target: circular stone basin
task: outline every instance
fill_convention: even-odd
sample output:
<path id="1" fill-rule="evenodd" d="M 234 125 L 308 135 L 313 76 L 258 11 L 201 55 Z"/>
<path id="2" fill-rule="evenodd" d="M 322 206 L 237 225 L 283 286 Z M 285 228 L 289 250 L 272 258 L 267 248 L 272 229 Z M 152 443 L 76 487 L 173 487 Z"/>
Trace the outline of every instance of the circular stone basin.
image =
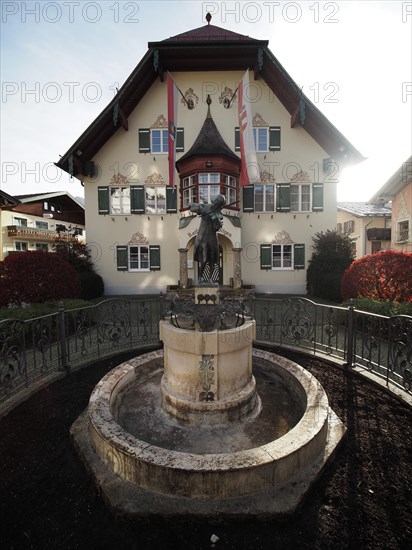
<path id="1" fill-rule="evenodd" d="M 263 408 L 258 416 L 244 421 L 211 426 L 197 426 L 195 431 L 167 415 L 158 405 L 159 382 L 163 361 L 163 350 L 145 354 L 121 365 L 106 375 L 95 388 L 91 396 L 88 410 L 90 439 L 97 455 L 115 474 L 143 489 L 171 495 L 195 498 L 221 499 L 251 494 L 272 489 L 286 483 L 298 473 L 315 462 L 325 452 L 329 407 L 327 397 L 321 385 L 311 374 L 295 363 L 271 353 L 253 349 L 253 367 Z M 134 394 L 133 387 L 139 395 L 139 385 L 147 397 L 146 403 L 129 397 Z M 282 401 L 281 405 L 271 402 L 277 398 Z"/>

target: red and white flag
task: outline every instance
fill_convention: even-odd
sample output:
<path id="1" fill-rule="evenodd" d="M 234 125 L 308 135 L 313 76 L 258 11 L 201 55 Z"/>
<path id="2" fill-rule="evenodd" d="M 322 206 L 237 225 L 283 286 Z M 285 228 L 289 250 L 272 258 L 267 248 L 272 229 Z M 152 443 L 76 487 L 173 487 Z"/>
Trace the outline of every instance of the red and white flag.
<path id="1" fill-rule="evenodd" d="M 259 174 L 253 130 L 253 124 L 249 96 L 250 92 L 249 87 L 249 71 L 247 70 L 239 84 L 238 91 L 238 109 L 239 125 L 240 143 L 241 161 L 240 184 L 244 186 L 256 183 L 260 180 Z"/>
<path id="2" fill-rule="evenodd" d="M 167 76 L 167 89 L 168 111 L 168 150 L 169 172 L 169 187 L 175 187 L 175 170 L 176 150 L 177 120 L 178 92 L 178 87 L 168 71 Z"/>

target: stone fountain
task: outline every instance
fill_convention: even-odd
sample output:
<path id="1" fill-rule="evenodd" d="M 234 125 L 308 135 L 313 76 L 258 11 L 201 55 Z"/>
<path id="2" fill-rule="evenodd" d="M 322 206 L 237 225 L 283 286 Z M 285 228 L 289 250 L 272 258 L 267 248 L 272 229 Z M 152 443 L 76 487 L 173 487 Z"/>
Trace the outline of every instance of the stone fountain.
<path id="1" fill-rule="evenodd" d="M 103 377 L 92 393 L 87 410 L 74 423 L 71 430 L 73 441 L 104 499 L 115 514 L 135 516 L 272 516 L 294 512 L 332 454 L 345 432 L 345 427 L 331 409 L 322 386 L 310 373 L 294 362 L 265 351 L 254 349 L 255 323 L 246 304 L 239 298 L 224 298 L 213 278 L 218 245 L 216 234 L 222 222 L 221 210 L 225 199 L 219 195 L 208 205 L 194 205 L 190 208 L 203 217 L 195 247 L 195 258 L 199 263 L 200 283 L 190 298 L 174 300 L 168 317 L 160 322 L 160 335 L 164 349 L 136 357 L 122 364 Z"/>
<path id="2" fill-rule="evenodd" d="M 160 333 L 165 349 L 145 354 L 126 362 L 111 371 L 98 383 L 91 396 L 88 408 L 72 426 L 72 438 L 106 502 L 116 514 L 133 516 L 174 515 L 223 516 L 269 516 L 293 512 L 319 474 L 345 432 L 345 428 L 329 406 L 327 397 L 320 383 L 308 372 L 292 361 L 252 347 L 255 336 L 255 321 L 247 315 L 241 303 L 220 301 L 218 291 L 202 287 L 196 290 L 196 300 L 175 304 L 168 319 L 160 321 Z"/>

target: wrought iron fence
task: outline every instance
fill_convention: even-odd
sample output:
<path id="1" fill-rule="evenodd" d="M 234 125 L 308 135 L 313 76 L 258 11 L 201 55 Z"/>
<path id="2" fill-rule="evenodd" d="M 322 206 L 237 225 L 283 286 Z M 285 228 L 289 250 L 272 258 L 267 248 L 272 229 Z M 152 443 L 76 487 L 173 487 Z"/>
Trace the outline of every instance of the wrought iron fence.
<path id="1" fill-rule="evenodd" d="M 355 366 L 364 368 L 408 391 L 412 391 L 412 317 L 403 315 L 397 316 L 391 318 L 357 310 L 352 306 L 344 307 L 319 304 L 305 298 L 290 298 L 282 300 L 258 298 L 255 301 L 255 316 L 257 328 L 257 341 L 287 347 L 297 348 L 306 351 L 325 354 L 345 362 L 349 366 Z"/>
<path id="2" fill-rule="evenodd" d="M 159 323 L 168 308 L 167 303 L 160 298 L 131 301 L 122 299 L 111 299 L 89 307 L 64 311 L 25 321 L 13 320 L 0 321 L 0 410 L 12 398 L 28 388 L 34 388 L 53 375 L 86 365 L 101 358 L 117 355 L 122 352 L 136 350 L 149 345 L 160 345 L 159 334 Z M 257 342 L 296 348 L 313 353 L 322 353 L 352 365 L 363 367 L 409 391 L 412 389 L 412 316 L 399 316 L 390 318 L 358 311 L 352 307 L 348 308 L 319 304 L 305 298 L 272 299 L 257 297 L 253 303 L 253 314 L 256 320 Z"/>

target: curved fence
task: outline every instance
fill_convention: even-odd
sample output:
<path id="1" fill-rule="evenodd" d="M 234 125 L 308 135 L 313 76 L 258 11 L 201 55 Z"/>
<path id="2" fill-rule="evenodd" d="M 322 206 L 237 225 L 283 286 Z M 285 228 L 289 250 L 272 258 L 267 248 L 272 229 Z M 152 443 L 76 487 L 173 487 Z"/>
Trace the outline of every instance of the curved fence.
<path id="1" fill-rule="evenodd" d="M 110 299 L 89 307 L 59 312 L 25 321 L 12 319 L 0 321 L 0 412 L 8 412 L 19 395 L 30 393 L 50 378 L 86 365 L 99 359 L 161 343 L 159 339 L 159 322 L 164 316 L 168 307 L 167 303 L 160 298 L 138 300 Z M 273 299 L 257 297 L 251 304 L 257 330 L 257 342 L 298 349 L 313 353 L 321 353 L 343 361 L 349 366 L 363 367 L 410 392 L 412 383 L 412 316 L 399 316 L 390 318 L 358 311 L 351 307 L 347 308 L 319 304 L 304 298 Z"/>

